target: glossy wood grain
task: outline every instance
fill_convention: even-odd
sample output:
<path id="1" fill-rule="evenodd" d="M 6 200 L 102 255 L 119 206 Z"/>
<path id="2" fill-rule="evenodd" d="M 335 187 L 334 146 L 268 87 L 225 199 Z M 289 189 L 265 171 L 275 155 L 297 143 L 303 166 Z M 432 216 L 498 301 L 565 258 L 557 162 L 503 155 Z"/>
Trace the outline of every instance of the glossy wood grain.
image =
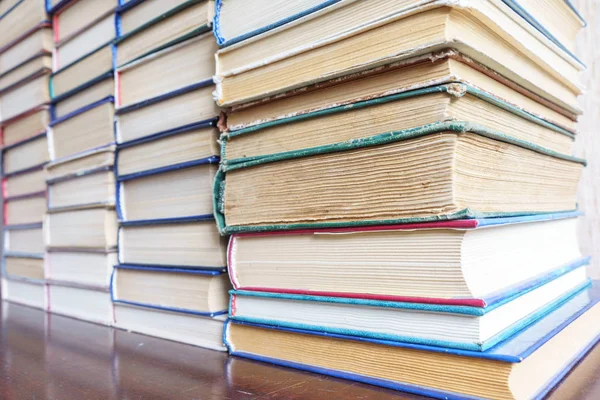
<path id="1" fill-rule="evenodd" d="M 397 399 L 424 399 L 417 397 L 379 388 L 227 356 L 223 353 L 193 347 L 79 321 L 8 303 L 3 303 L 0 332 L 0 400 L 33 399 L 107 399 L 204 399 L 283 400 L 342 399 L 380 400 Z M 559 386 L 549 398 L 555 400 L 584 400 L 600 399 L 600 347 L 596 347 L 584 360 Z"/>

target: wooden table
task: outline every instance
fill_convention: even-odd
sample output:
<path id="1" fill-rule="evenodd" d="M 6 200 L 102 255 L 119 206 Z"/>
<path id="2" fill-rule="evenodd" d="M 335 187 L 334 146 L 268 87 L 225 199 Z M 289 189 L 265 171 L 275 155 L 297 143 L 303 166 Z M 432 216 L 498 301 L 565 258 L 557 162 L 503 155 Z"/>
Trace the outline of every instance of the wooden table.
<path id="1" fill-rule="evenodd" d="M 86 399 L 145 399 L 276 399 L 297 400 L 320 399 L 359 399 L 363 400 L 418 399 L 422 398 L 379 388 L 232 357 L 225 354 L 100 326 L 46 313 L 6 302 L 2 304 L 0 338 L 0 400 L 23 399 Z M 550 399 L 600 399 L 600 346 L 596 346 L 551 395 Z"/>

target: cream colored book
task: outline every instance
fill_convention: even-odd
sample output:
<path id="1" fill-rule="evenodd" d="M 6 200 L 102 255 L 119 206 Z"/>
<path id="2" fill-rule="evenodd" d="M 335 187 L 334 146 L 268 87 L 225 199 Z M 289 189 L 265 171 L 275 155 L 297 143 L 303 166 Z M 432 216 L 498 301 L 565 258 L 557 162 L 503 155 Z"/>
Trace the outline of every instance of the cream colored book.
<path id="1" fill-rule="evenodd" d="M 113 308 L 110 293 L 106 289 L 83 285 L 79 285 L 67 282 L 49 281 L 48 287 L 48 311 L 52 313 L 58 314 L 86 321 L 109 326 L 112 325 L 113 315 Z"/>
<path id="2" fill-rule="evenodd" d="M 52 26 L 49 24 L 43 24 L 32 30 L 21 39 L 10 46 L 0 51 L 0 74 L 3 74 L 17 67 L 26 60 L 28 60 L 40 55 L 51 55 L 54 47 Z"/>
<path id="3" fill-rule="evenodd" d="M 109 145 L 85 152 L 76 154 L 70 157 L 48 163 L 45 167 L 47 181 L 63 179 L 68 177 L 79 176 L 92 171 L 111 169 L 114 164 L 114 159 L 115 145 Z"/>
<path id="4" fill-rule="evenodd" d="M 29 257 L 6 255 L 4 261 L 4 265 L 5 273 L 9 276 L 42 281 L 44 278 L 44 260 L 43 255 L 35 257 L 29 256 Z"/>
<path id="5" fill-rule="evenodd" d="M 229 301 L 228 291 L 231 287 L 227 274 L 222 271 L 196 270 L 184 270 L 165 268 L 141 268 L 133 266 L 120 265 L 115 268 L 111 290 L 114 302 L 162 309 L 168 311 L 185 312 L 212 317 L 218 315 L 226 314 Z"/>
<path id="6" fill-rule="evenodd" d="M 107 78 L 112 77 L 112 57 L 113 57 L 111 45 L 107 45 L 99 48 L 75 62 L 59 70 L 52 75 L 51 83 L 52 95 L 57 101 L 64 97 L 72 96 L 75 93 L 92 85 L 92 83 L 101 81 L 105 82 Z M 114 85 L 112 88 L 114 93 Z"/>
<path id="7" fill-rule="evenodd" d="M 54 71 L 58 71 L 80 60 L 97 49 L 106 45 L 114 39 L 116 35 L 116 31 L 115 18 L 114 14 L 110 13 L 90 26 L 87 27 L 76 35 L 72 36 L 57 44 L 54 53 Z"/>
<path id="8" fill-rule="evenodd" d="M 183 313 L 171 312 L 116 303 L 114 309 L 115 318 L 114 327 L 142 334 L 220 351 L 226 351 L 222 338 L 225 316 L 220 316 L 213 318 L 201 317 Z"/>
<path id="9" fill-rule="evenodd" d="M 43 193 L 38 193 L 22 197 L 9 199 L 4 199 L 4 225 L 10 225 L 35 224 L 44 220 L 44 216 L 46 212 L 47 206 L 45 192 Z"/>
<path id="10" fill-rule="evenodd" d="M 43 255 L 45 250 L 42 226 L 43 225 L 40 223 L 23 226 L 6 226 L 4 232 L 4 253 L 21 254 L 34 254 Z"/>
<path id="11" fill-rule="evenodd" d="M 31 110 L 46 105 L 50 102 L 49 81 L 49 71 L 31 80 L 27 80 L 0 93 L 0 117 L 1 121 L 6 121 L 16 117 L 20 117 Z"/>
<path id="12" fill-rule="evenodd" d="M 220 236 L 213 220 L 206 221 L 136 225 L 129 225 L 125 224 L 120 227 L 119 238 L 119 263 L 124 264 L 133 264 L 155 266 L 168 266 L 184 268 L 224 268 L 226 264 L 225 254 L 226 246 L 226 239 Z"/>
<path id="13" fill-rule="evenodd" d="M 117 143 L 122 143 L 165 132 L 204 122 L 217 119 L 221 111 L 212 98 L 213 86 L 205 86 L 198 88 L 192 86 L 180 91 L 172 92 L 156 101 L 152 101 L 133 107 L 120 109 L 116 114 L 115 124 Z M 164 115 L 169 115 L 169 118 L 164 118 Z"/>
<path id="14" fill-rule="evenodd" d="M 3 300 L 36 308 L 41 309 L 45 309 L 46 297 L 46 289 L 44 283 L 15 278 L 9 278 L 2 276 L 2 289 L 1 291 Z"/>
<path id="15" fill-rule="evenodd" d="M 33 193 L 46 192 L 45 175 L 44 169 L 40 167 L 40 168 L 27 172 L 7 176 L 4 180 L 4 198 L 8 198 L 12 197 L 21 196 Z"/>
<path id="16" fill-rule="evenodd" d="M 140 173 L 140 176 L 125 180 L 119 179 L 119 194 L 118 205 L 122 221 L 156 220 L 201 217 L 212 218 L 213 212 L 213 197 L 212 190 L 214 178 L 218 167 L 216 157 L 211 160 L 202 160 L 194 166 L 194 162 L 189 166 L 175 168 L 159 173 Z"/>
<path id="17" fill-rule="evenodd" d="M 138 143 L 132 141 L 130 145 L 122 145 L 119 150 L 118 166 L 117 167 L 119 176 L 123 176 L 166 167 L 173 165 L 178 165 L 208 158 L 219 154 L 218 129 L 211 123 L 200 123 L 176 130 L 169 134 L 156 137 L 151 140 L 144 140 Z"/>
<path id="18" fill-rule="evenodd" d="M 46 261 L 46 278 L 55 281 L 59 281 L 105 288 L 109 287 L 110 281 L 114 266 L 117 264 L 117 252 L 93 251 L 77 251 L 71 249 L 67 250 L 52 250 L 46 253 L 45 257 Z"/>
<path id="19" fill-rule="evenodd" d="M 17 3 L 14 8 L 0 19 L 0 32 L 3 32 L 0 36 L 0 49 L 10 44 L 24 35 L 34 27 L 48 21 L 44 1 L 34 0 L 24 0 Z"/>
<path id="20" fill-rule="evenodd" d="M 349 226 L 505 215 L 524 215 L 533 213 L 575 210 L 577 186 L 585 161 L 566 156 L 466 123 L 446 122 L 333 145 L 257 158 L 253 161 L 231 162 L 228 158 L 222 168 L 227 174 L 219 176 L 217 210 L 225 215 L 218 218 L 224 233 L 248 230 L 292 229 L 296 227 Z"/>
<path id="21" fill-rule="evenodd" d="M 220 105 L 238 104 L 306 85 L 423 54 L 448 48 L 455 49 L 546 99 L 572 112 L 580 112 L 576 99 L 581 92 L 578 75 L 584 66 L 527 22 L 500 0 L 469 0 L 453 1 L 439 0 L 426 2 L 389 0 L 379 2 L 376 8 L 370 2 L 354 1 L 342 2 L 277 29 L 220 50 L 217 55 L 218 99 Z"/>
<path id="22" fill-rule="evenodd" d="M 107 168 L 99 170 L 93 170 L 86 173 L 48 181 L 48 208 L 51 210 L 93 207 L 101 205 L 106 206 L 115 206 L 115 180 L 113 170 Z"/>
<path id="23" fill-rule="evenodd" d="M 48 147 L 48 142 L 45 134 L 40 134 L 21 142 L 16 145 L 11 146 L 4 149 L 3 160 L 3 174 L 12 174 L 16 172 L 28 170 L 45 164 L 49 160 Z"/>
<path id="24" fill-rule="evenodd" d="M 24 62 L 15 68 L 1 75 L 0 76 L 0 93 L 6 90 L 12 86 L 20 83 L 35 76 L 45 74 L 52 71 L 52 59 L 50 55 L 40 55 Z"/>
<path id="25" fill-rule="evenodd" d="M 208 32 L 161 51 L 149 55 L 117 70 L 116 107 L 125 107 L 193 85 L 203 83 L 212 86 L 212 77 L 214 73 L 214 57 L 217 47 L 212 33 Z"/>
<path id="26" fill-rule="evenodd" d="M 113 209 L 101 207 L 47 213 L 44 224 L 44 234 L 46 246 L 52 249 L 96 249 L 111 250 L 116 248 L 117 240 L 117 220 L 115 211 Z"/>
<path id="27" fill-rule="evenodd" d="M 48 107 L 47 106 L 32 110 L 31 112 L 23 114 L 20 118 L 16 118 L 1 124 L 3 131 L 3 146 L 9 146 L 38 135 L 45 132 L 47 127 L 50 122 L 50 113 Z"/>
<path id="28" fill-rule="evenodd" d="M 75 92 L 68 93 L 63 97 L 54 99 L 54 110 L 56 118 L 61 118 L 90 104 L 93 104 L 114 96 L 114 82 L 112 74 L 100 76 L 98 80 L 94 79 L 90 84 L 91 85 L 84 84 L 81 90 L 75 90 Z"/>
<path id="29" fill-rule="evenodd" d="M 114 130 L 113 126 L 114 110 L 114 106 L 111 99 L 105 99 L 90 106 L 53 121 L 49 133 L 50 152 L 52 161 L 59 160 L 73 155 L 109 145 L 114 142 Z"/>
<path id="30" fill-rule="evenodd" d="M 79 0 L 62 8 L 53 14 L 53 20 L 55 32 L 55 39 L 58 44 L 80 33 L 90 26 L 109 15 L 113 15 L 114 10 L 118 3 L 113 0 Z"/>
<path id="31" fill-rule="evenodd" d="M 125 33 L 117 39 L 117 50 L 116 63 L 119 67 L 150 54 L 160 49 L 164 49 L 185 39 L 201 33 L 210 31 L 214 9 L 214 2 L 208 1 L 189 0 L 185 2 L 174 2 L 156 1 L 155 4 L 141 5 L 138 11 L 138 6 L 130 8 L 121 12 L 121 19 L 125 21 Z M 138 14 L 130 19 L 128 15 L 131 12 Z M 148 12 L 143 17 L 139 15 Z"/>

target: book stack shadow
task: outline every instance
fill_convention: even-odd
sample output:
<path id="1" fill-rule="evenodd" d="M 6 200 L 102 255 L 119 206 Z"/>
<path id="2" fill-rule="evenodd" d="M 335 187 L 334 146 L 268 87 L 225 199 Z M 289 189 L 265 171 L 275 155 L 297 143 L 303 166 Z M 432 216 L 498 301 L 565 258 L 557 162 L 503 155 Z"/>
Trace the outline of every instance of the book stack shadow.
<path id="1" fill-rule="evenodd" d="M 221 49 L 217 52 L 217 104 L 226 108 L 227 118 L 221 121 L 221 162 L 214 186 L 215 211 L 220 233 L 231 236 L 227 258 L 232 290 L 224 340 L 233 355 L 439 398 L 542 398 L 600 338 L 600 288 L 586 276 L 589 259 L 580 253 L 576 234 L 577 218 L 576 190 L 585 161 L 572 156 L 578 115 L 579 73 L 584 67 L 573 54 L 575 36 L 584 23 L 570 4 L 558 0 L 555 7 L 542 10 L 530 1 L 487 0 L 458 2 L 330 1 L 318 6 L 308 1 L 249 11 L 241 3 L 217 1 L 214 31 Z"/>
<path id="2" fill-rule="evenodd" d="M 223 351 L 222 334 L 227 312 L 229 283 L 226 271 L 226 240 L 219 235 L 213 218 L 212 184 L 218 168 L 219 156 L 217 121 L 220 113 L 212 98 L 215 53 L 217 46 L 211 29 L 215 3 L 208 1 L 166 2 L 129 1 L 117 9 L 119 36 L 116 41 L 115 79 L 117 152 L 115 162 L 117 212 L 119 221 L 118 248 L 118 263 L 112 276 L 111 293 L 114 304 L 114 326 L 123 329 Z"/>
<path id="3" fill-rule="evenodd" d="M 3 216 L 2 287 L 2 299 L 42 309 L 45 307 L 43 222 L 46 211 L 46 187 L 43 167 L 49 160 L 47 126 L 50 119 L 48 82 L 52 64 L 52 30 L 50 21 L 42 1 L 24 0 L 17 2 L 6 1 L 0 2 L 0 131 Z"/>

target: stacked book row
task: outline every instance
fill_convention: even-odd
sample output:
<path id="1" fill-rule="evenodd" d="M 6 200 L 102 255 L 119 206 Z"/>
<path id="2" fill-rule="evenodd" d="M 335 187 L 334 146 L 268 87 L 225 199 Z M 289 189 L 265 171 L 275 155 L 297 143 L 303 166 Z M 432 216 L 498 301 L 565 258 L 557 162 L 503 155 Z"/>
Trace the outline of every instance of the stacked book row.
<path id="1" fill-rule="evenodd" d="M 570 4 L 561 0 L 544 2 L 495 0 L 448 2 L 348 1 L 259 3 L 251 11 L 245 2 L 217 1 L 214 31 L 221 48 L 217 53 L 216 100 L 228 112 L 221 133 L 221 164 L 215 183 L 215 212 L 221 233 L 231 235 L 227 264 L 233 288 L 224 339 L 230 353 L 238 356 L 439 398 L 542 398 L 600 338 L 598 285 L 586 277 L 587 258 L 580 253 L 576 235 L 576 190 L 585 161 L 572 156 L 578 114 L 579 73 L 584 67 L 573 54 L 575 36 L 584 23 Z"/>

